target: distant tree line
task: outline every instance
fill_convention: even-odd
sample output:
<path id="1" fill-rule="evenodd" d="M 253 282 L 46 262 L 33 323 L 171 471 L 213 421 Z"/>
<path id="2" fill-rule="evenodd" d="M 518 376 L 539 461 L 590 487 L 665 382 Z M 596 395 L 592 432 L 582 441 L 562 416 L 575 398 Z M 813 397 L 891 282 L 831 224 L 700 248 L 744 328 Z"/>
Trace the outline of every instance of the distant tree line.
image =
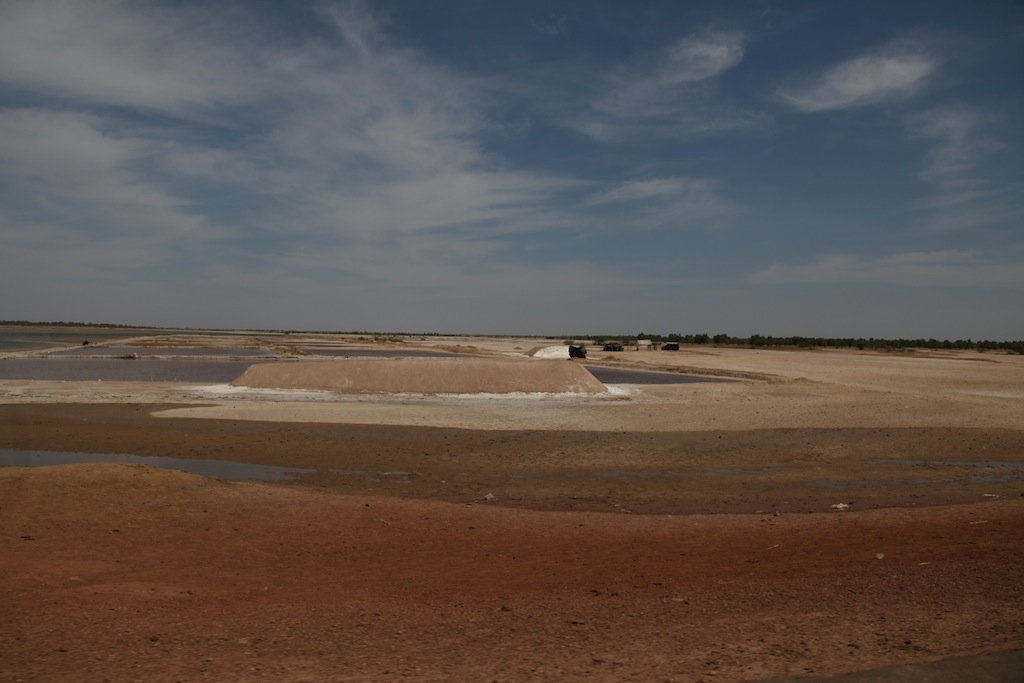
<path id="1" fill-rule="evenodd" d="M 0 325 L 20 326 L 59 327 L 83 327 L 106 328 L 154 329 L 160 329 L 143 326 L 109 323 L 90 323 L 61 321 L 49 322 L 44 322 L 21 320 L 0 320 Z"/>
<path id="2" fill-rule="evenodd" d="M 737 337 L 726 334 L 675 334 L 661 335 L 642 332 L 634 336 L 600 335 L 589 337 L 599 344 L 616 341 L 627 344 L 641 338 L 655 342 L 674 342 L 693 345 L 710 344 L 724 346 L 741 346 L 757 348 L 847 348 L 885 350 L 891 351 L 917 348 L 938 349 L 961 349 L 983 351 L 1007 351 L 1024 355 L 1024 341 L 1001 342 L 985 340 L 947 340 L 927 339 L 839 338 L 792 336 L 770 336 L 755 334 L 748 337 Z"/>
<path id="3" fill-rule="evenodd" d="M 963 339 L 954 341 L 930 339 L 841 338 L 790 336 L 770 336 L 755 334 L 745 337 L 738 337 L 725 334 L 682 334 L 676 333 L 664 335 L 642 332 L 634 336 L 612 335 L 584 335 L 565 339 L 592 339 L 595 344 L 617 342 L 628 345 L 641 338 L 655 342 L 676 342 L 681 344 L 698 345 L 743 346 L 757 348 L 852 348 L 896 351 L 915 348 L 976 350 L 980 352 L 989 351 L 1007 351 L 1024 355 L 1024 341 L 999 342 L 995 341 Z M 0 320 L 0 325 L 23 326 L 48 326 L 142 329 L 162 330 L 168 328 L 110 323 L 92 323 L 57 321 L 45 322 L 19 320 Z M 393 332 L 355 332 L 292 330 L 242 330 L 252 332 L 339 334 L 360 334 L 368 337 L 437 336 L 470 337 L 474 336 L 515 337 L 520 335 L 467 335 L 459 334 L 445 335 L 435 332 L 424 332 L 412 334 Z M 521 335 L 525 337 L 555 339 L 559 337 L 536 335 Z M 174 328 L 193 331 L 215 331 L 202 328 Z"/>

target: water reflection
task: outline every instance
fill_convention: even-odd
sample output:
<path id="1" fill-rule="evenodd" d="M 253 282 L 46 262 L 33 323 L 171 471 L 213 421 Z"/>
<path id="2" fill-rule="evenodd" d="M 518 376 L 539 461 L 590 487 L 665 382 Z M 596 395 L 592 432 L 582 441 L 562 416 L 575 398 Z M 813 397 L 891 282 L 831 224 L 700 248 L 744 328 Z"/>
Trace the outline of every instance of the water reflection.
<path id="1" fill-rule="evenodd" d="M 0 467 L 25 467 L 107 462 L 142 464 L 158 468 L 182 471 L 206 476 L 237 480 L 282 481 L 315 471 L 309 469 L 262 465 L 218 460 L 198 460 L 182 458 L 132 455 L 124 454 L 101 454 L 31 450 L 16 450 L 0 449 Z"/>
<path id="2" fill-rule="evenodd" d="M 228 383 L 241 375 L 255 361 L 209 360 L 158 360 L 150 359 L 130 360 L 116 359 L 21 358 L 0 360 L 0 379 L 9 380 L 75 381 L 176 382 Z"/>

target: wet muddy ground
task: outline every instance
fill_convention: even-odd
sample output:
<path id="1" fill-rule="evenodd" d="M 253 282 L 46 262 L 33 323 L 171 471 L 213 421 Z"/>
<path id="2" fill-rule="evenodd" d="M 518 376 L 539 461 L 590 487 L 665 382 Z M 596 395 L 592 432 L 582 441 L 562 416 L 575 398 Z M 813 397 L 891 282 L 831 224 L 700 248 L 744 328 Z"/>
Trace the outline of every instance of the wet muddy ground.
<path id="1" fill-rule="evenodd" d="M 0 448 L 124 454 L 190 459 L 208 459 L 310 470 L 294 478 L 293 483 L 325 490 L 433 498 L 464 503 L 490 498 L 497 505 L 552 510 L 608 510 L 663 514 L 832 511 L 837 503 L 849 510 L 1024 499 L 1024 430 L 936 429 L 789 429 L 709 432 L 604 432 L 543 430 L 477 430 L 386 425 L 251 421 L 158 417 L 165 408 L 181 408 L 180 404 L 163 406 L 128 404 L 0 404 Z"/>
<path id="2" fill-rule="evenodd" d="M 12 466 L 0 468 L 0 587 L 10 619 L 0 620 L 0 680 L 292 681 L 493 680 L 504 681 L 783 681 L 841 675 L 844 682 L 1024 681 L 1024 439 L 1014 364 L 881 357 L 806 356 L 806 370 L 789 356 L 737 355 L 741 372 L 770 378 L 758 383 L 648 384 L 650 395 L 575 404 L 568 400 L 489 403 L 487 424 L 443 427 L 445 419 L 474 415 L 486 401 L 440 401 L 408 415 L 438 415 L 435 425 L 360 423 L 360 418 L 417 408 L 416 399 L 338 402 L 322 412 L 294 411 L 299 394 L 280 404 L 270 395 L 238 402 L 212 396 L 219 417 L 185 417 L 198 392 L 122 382 L 111 392 L 29 379 L 8 385 L 0 409 L 0 445 Z M 33 361 L 59 381 L 80 364 L 84 378 L 109 362 L 144 370 L 146 362 L 226 373 L 186 382 L 227 382 L 254 360 L 67 360 Z M 40 468 L 46 458 L 116 461 Z M 244 481 L 252 471 L 287 476 L 275 484 Z M 537 420 L 501 428 L 501 412 Z M 166 468 L 212 467 L 204 478 Z M 273 409 L 230 419 L 256 404 Z"/>

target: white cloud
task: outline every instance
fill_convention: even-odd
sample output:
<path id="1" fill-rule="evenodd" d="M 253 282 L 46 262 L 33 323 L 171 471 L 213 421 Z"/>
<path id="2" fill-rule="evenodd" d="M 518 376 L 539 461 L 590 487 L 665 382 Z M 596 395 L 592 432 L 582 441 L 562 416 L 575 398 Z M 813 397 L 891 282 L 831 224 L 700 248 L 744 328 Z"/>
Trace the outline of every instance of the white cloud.
<path id="1" fill-rule="evenodd" d="M 907 252 L 884 257 L 872 258 L 849 254 L 827 255 L 812 263 L 801 265 L 776 264 L 765 270 L 753 274 L 748 280 L 754 284 L 807 283 L 843 283 L 880 284 L 921 287 L 1018 287 L 1024 284 L 1024 264 L 998 261 L 977 250 L 946 250 Z"/>
<path id="2" fill-rule="evenodd" d="M 718 200 L 715 191 L 714 182 L 705 178 L 685 178 L 671 177 L 669 178 L 652 178 L 648 180 L 631 180 L 596 194 L 586 201 L 588 205 L 603 204 L 613 204 L 654 200 L 684 201 L 701 203 Z"/>
<path id="3" fill-rule="evenodd" d="M 915 116 L 912 122 L 912 132 L 917 136 L 938 141 L 936 145 L 926 156 L 922 179 L 930 182 L 955 188 L 964 185 L 965 175 L 974 170 L 981 154 L 1000 149 L 1001 145 L 979 134 L 978 129 L 987 123 L 988 119 L 979 108 L 964 106 L 949 106 L 927 110 Z"/>
<path id="4" fill-rule="evenodd" d="M 98 232 L 151 231 L 155 240 L 165 240 L 197 233 L 205 228 L 204 220 L 185 211 L 186 203 L 168 193 L 156 184 L 143 180 L 132 168 L 152 154 L 151 143 L 140 139 L 116 137 L 105 132 L 99 119 L 89 115 L 33 109 L 0 109 L 0 177 L 6 187 L 3 193 L 8 210 L 18 207 L 38 211 L 71 224 L 80 223 L 84 215 L 102 223 Z"/>
<path id="5" fill-rule="evenodd" d="M 536 212 L 547 212 L 542 200 L 574 184 L 554 178 L 546 178 L 510 172 L 476 172 L 458 169 L 446 169 L 431 176 L 426 175 L 379 184 L 369 190 L 356 188 L 348 190 L 341 188 L 337 195 L 321 198 L 322 219 L 328 229 L 352 236 L 375 237 L 441 228 L 465 228 L 472 225 L 475 236 L 515 233 L 535 229 Z"/>
<path id="6" fill-rule="evenodd" d="M 527 295 L 544 286 L 581 289 L 597 281 L 596 269 L 555 263 L 537 268 L 499 258 L 516 232 L 580 229 L 580 217 L 552 208 L 555 198 L 582 185 L 573 179 L 513 169 L 487 153 L 481 141 L 489 132 L 490 94 L 471 81 L 412 50 L 391 44 L 370 15 L 355 5 L 325 10 L 327 35 L 286 46 L 249 35 L 251 26 L 219 34 L 218 18 L 200 4 L 164 15 L 157 6 L 85 0 L 73 3 L 39 1 L 0 8 L 0 34 L 17 38 L 0 46 L 0 83 L 30 91 L 33 108 L 0 109 L 0 266 L 5 284 L 46 280 L 22 306 L 67 318 L 119 319 L 108 307 L 137 311 L 132 321 L 157 323 L 278 325 L 316 308 L 343 328 L 357 312 L 363 325 L 386 327 L 401 318 L 422 329 L 437 329 L 437 299 L 464 290 L 468 299 L 517 300 L 507 288 L 516 277 Z M 183 26 L 208 19 L 218 26 L 185 35 Z M 465 310 L 452 310 L 449 329 L 465 325 Z M 491 305 L 490 328 L 503 316 Z M 422 314 L 407 315 L 414 299 Z"/>
<path id="7" fill-rule="evenodd" d="M 80 221 L 108 224 L 113 206 L 122 207 L 120 222 L 135 222 L 144 231 L 163 219 L 199 228 L 204 205 L 185 207 L 171 187 L 205 186 L 199 194 L 211 198 L 217 188 L 248 198 L 247 209 L 221 218 L 221 229 L 240 237 L 255 228 L 299 235 L 333 233 L 363 238 L 478 223 L 482 232 L 514 232 L 544 224 L 545 204 L 574 183 L 566 179 L 508 170 L 481 150 L 480 137 L 487 132 L 487 96 L 470 81 L 425 59 L 418 52 L 391 44 L 362 5 L 332 6 L 323 11 L 336 36 L 283 46 L 247 25 L 228 26 L 228 17 L 198 6 L 179 10 L 102 0 L 14 2 L 0 12 L 0 80 L 79 104 L 91 112 L 46 111 L 6 112 L 8 172 L 26 182 L 30 177 L 50 188 L 49 200 L 79 214 Z M 176 118 L 137 120 L 127 108 L 164 110 Z M 251 106 L 239 113 L 230 106 L 243 102 Z M 93 105 L 111 105 L 120 109 L 93 109 Z M 549 226 L 563 222 L 552 214 Z"/>
<path id="8" fill-rule="evenodd" d="M 609 190 L 597 194 L 588 199 L 587 204 L 598 204 L 627 202 L 657 198 L 688 196 L 692 197 L 696 196 L 705 197 L 713 193 L 711 181 L 704 179 L 670 177 L 638 181 L 629 181 Z"/>
<path id="9" fill-rule="evenodd" d="M 188 107 L 231 104 L 250 100 L 259 83 L 247 58 L 255 56 L 230 49 L 241 28 L 234 23 L 239 19 L 207 10 L 201 12 L 113 0 L 13 0 L 0 4 L 0 80 L 14 86 L 45 95 L 87 102 L 178 111 Z"/>
<path id="10" fill-rule="evenodd" d="M 743 60 L 745 37 L 742 33 L 708 31 L 683 37 L 658 53 L 655 59 L 623 68 L 609 75 L 602 94 L 590 102 L 590 110 L 571 124 L 578 130 L 598 140 L 610 141 L 635 135 L 656 132 L 675 136 L 722 130 L 751 125 L 759 118 L 714 98 L 714 81 Z"/>
<path id="11" fill-rule="evenodd" d="M 670 86 L 701 81 L 718 76 L 741 62 L 744 54 L 743 46 L 745 38 L 742 33 L 718 32 L 710 31 L 704 34 L 689 36 L 680 39 L 668 49 L 659 68 L 647 77 L 649 82 L 664 86 Z"/>
<path id="12" fill-rule="evenodd" d="M 908 97 L 919 91 L 938 70 L 940 60 L 920 41 L 900 40 L 831 67 L 790 87 L 780 90 L 778 94 L 781 100 L 798 111 L 814 112 L 863 106 Z"/>
<path id="13" fill-rule="evenodd" d="M 651 47 L 619 69 L 597 74 L 581 52 L 517 79 L 495 61 L 458 70 L 459 44 L 444 48 L 444 61 L 394 41 L 365 3 L 262 4 L 107 0 L 7 0 L 0 8 L 0 277 L 9 290 L 32 290 L 17 303 L 33 315 L 187 324 L 304 325 L 331 327 L 522 330 L 571 326 L 575 314 L 604 323 L 613 308 L 641 324 L 646 312 L 678 310 L 678 285 L 656 306 L 649 294 L 668 270 L 676 286 L 680 272 L 735 271 L 717 239 L 694 232 L 739 222 L 734 196 L 757 197 L 758 164 L 769 157 L 765 138 L 692 145 L 673 138 L 756 125 L 761 119 L 732 105 L 725 94 L 743 59 L 748 39 L 743 34 L 706 30 Z M 985 172 L 984 116 L 976 109 L 952 108 L 917 117 L 909 126 L 930 151 L 920 169 L 926 196 L 915 203 L 934 230 L 954 230 L 986 220 L 1012 226 L 1013 192 Z M 929 282 L 1020 281 L 1009 261 L 965 250 L 886 258 L 848 256 L 772 267 L 755 281 Z M 936 57 L 908 44 L 871 52 L 793 90 L 815 106 L 850 106 L 918 91 L 939 69 Z M 544 56 L 588 49 L 586 16 L 534 26 L 554 37 Z M 550 125 L 568 121 L 598 141 L 638 143 L 612 150 L 570 137 L 554 141 Z M 737 170 L 726 185 L 708 176 L 727 166 Z M 622 233 L 649 229 L 640 241 Z M 539 168 L 574 169 L 575 177 Z"/>
<path id="14" fill-rule="evenodd" d="M 626 226 L 643 229 L 673 229 L 699 227 L 704 228 L 709 227 L 708 219 L 725 216 L 736 211 L 735 207 L 717 191 L 717 183 L 710 179 L 677 177 L 666 177 L 626 182 L 607 190 L 593 194 L 583 203 L 587 207 L 596 207 L 600 213 L 599 223 L 619 228 Z"/>
<path id="15" fill-rule="evenodd" d="M 1007 187 L 994 185 L 985 177 L 981 161 L 1004 146 L 982 131 L 996 120 L 976 106 L 952 105 L 927 110 L 912 117 L 910 128 L 913 136 L 933 141 L 934 145 L 925 156 L 920 177 L 932 190 L 932 194 L 915 202 L 915 207 L 929 214 L 921 226 L 924 231 L 936 233 L 978 228 L 1003 221 L 1015 214 L 1019 217 L 1023 208 L 1013 200 L 1014 193 Z"/>

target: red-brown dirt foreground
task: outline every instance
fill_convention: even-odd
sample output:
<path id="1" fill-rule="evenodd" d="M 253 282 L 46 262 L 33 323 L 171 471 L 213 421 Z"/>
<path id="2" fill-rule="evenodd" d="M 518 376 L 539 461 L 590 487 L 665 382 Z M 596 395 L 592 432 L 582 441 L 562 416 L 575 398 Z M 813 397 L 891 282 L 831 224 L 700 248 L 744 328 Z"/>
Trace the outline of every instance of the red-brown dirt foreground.
<path id="1" fill-rule="evenodd" d="M 0 380 L 0 449 L 125 453 L 303 468 L 298 476 L 279 482 L 231 481 L 136 464 L 106 463 L 0 468 L 0 675 L 3 681 L 562 681 L 780 681 L 837 676 L 840 681 L 1022 681 L 1024 670 L 1024 358 L 1002 355 L 930 357 L 705 349 L 697 352 L 625 354 L 614 363 L 732 374 L 730 383 L 620 387 L 614 394 L 498 397 L 367 396 L 242 392 L 211 385 Z"/>

